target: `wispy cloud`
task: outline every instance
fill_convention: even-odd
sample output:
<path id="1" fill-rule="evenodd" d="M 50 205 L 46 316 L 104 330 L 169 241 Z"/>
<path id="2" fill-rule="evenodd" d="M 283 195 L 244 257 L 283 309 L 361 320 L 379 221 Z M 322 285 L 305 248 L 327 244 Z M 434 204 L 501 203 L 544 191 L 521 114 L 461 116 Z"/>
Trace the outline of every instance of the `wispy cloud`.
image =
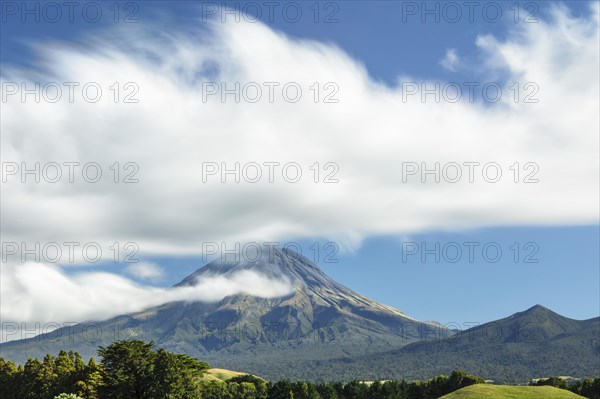
<path id="1" fill-rule="evenodd" d="M 444 57 L 440 62 L 441 65 L 446 69 L 450 71 L 455 72 L 459 66 L 460 64 L 460 59 L 456 50 L 457 49 L 448 49 Z"/>
<path id="2" fill-rule="evenodd" d="M 283 276 L 277 279 L 268 278 L 251 270 L 243 270 L 227 277 L 219 276 L 208 276 L 198 280 L 194 286 L 166 288 L 139 285 L 128 279 L 110 273 L 96 272 L 82 272 L 75 275 L 67 275 L 59 267 L 38 263 L 27 263 L 16 265 L 3 265 L 1 272 L 0 287 L 2 294 L 1 318 L 4 323 L 9 322 L 66 323 L 99 320 L 122 314 L 140 311 L 153 306 L 176 301 L 197 301 L 212 302 L 220 300 L 229 295 L 246 294 L 263 298 L 280 297 L 292 292 L 292 283 Z"/>
<path id="3" fill-rule="evenodd" d="M 129 265 L 123 270 L 128 274 L 139 279 L 146 280 L 158 280 L 164 277 L 164 270 L 156 264 L 145 262 L 140 262 Z"/>

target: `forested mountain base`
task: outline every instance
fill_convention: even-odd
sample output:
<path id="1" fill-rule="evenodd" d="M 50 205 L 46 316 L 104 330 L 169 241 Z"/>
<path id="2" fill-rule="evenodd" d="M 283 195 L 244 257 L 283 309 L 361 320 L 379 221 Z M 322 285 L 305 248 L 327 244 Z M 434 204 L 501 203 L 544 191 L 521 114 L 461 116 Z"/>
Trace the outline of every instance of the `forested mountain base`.
<path id="1" fill-rule="evenodd" d="M 206 371 L 210 368 L 209 364 L 186 355 L 173 353 L 160 349 L 155 349 L 154 344 L 136 340 L 118 341 L 97 350 L 101 360 L 98 364 L 93 358 L 86 364 L 78 353 L 61 351 L 57 357 L 46 355 L 42 361 L 31 358 L 22 367 L 0 357 L 0 398 L 6 399 L 322 399 L 435 399 L 468 386 L 485 383 L 482 378 L 459 371 L 453 371 L 449 377 L 441 376 L 425 381 L 416 381 L 409 383 L 403 380 L 377 381 L 370 382 L 360 381 L 319 383 L 283 380 L 272 383 L 252 375 L 237 375 L 225 381 L 205 378 Z M 535 385 L 549 385 L 569 390 L 591 399 L 600 399 L 600 378 L 584 380 L 570 386 L 558 377 L 537 381 Z"/>

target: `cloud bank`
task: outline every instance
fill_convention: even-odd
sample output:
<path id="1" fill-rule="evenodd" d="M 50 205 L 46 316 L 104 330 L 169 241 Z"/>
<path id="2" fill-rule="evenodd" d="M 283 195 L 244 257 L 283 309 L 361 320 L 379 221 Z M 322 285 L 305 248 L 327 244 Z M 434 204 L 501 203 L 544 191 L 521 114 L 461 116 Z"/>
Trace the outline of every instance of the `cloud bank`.
<path id="1" fill-rule="evenodd" d="M 66 274 L 58 267 L 37 263 L 27 263 L 16 266 L 4 268 L 0 285 L 2 296 L 2 323 L 19 322 L 64 323 L 101 320 L 121 314 L 141 311 L 150 307 L 176 301 L 199 301 L 212 302 L 220 300 L 229 295 L 246 294 L 263 298 L 279 297 L 289 294 L 292 290 L 291 282 L 284 277 L 277 279 L 268 278 L 251 270 L 243 270 L 228 277 L 214 276 L 199 279 L 194 286 L 163 288 L 138 285 L 127 279 L 111 273 L 97 272 L 84 272 L 71 276 Z"/>
<path id="2" fill-rule="evenodd" d="M 97 184 L 83 181 L 76 171 L 74 184 L 67 181 L 65 165 L 61 182 L 20 183 L 19 175 L 8 175 L 3 192 L 2 225 L 5 242 L 99 242 L 108 247 L 114 242 L 136 241 L 142 253 L 175 255 L 200 253 L 201 242 L 272 241 L 309 237 L 324 237 L 353 245 L 370 235 L 506 225 L 564 225 L 598 223 L 598 4 L 594 4 L 588 17 L 576 19 L 565 8 L 555 7 L 552 20 L 516 26 L 504 41 L 485 35 L 476 40 L 485 61 L 480 76 L 499 76 L 506 82 L 501 99 L 493 104 L 469 101 L 466 95 L 458 102 L 422 100 L 420 95 L 406 96 L 407 87 L 382 85 L 369 77 L 364 66 L 334 46 L 307 40 L 294 40 L 255 22 L 205 24 L 202 34 L 171 33 L 155 39 L 156 33 L 136 27 L 127 43 L 111 39 L 111 34 L 87 38 L 81 46 L 50 43 L 37 47 L 41 67 L 37 71 L 5 67 L 2 82 L 18 82 L 97 82 L 105 93 L 98 103 L 82 102 L 79 88 L 71 104 L 66 93 L 55 104 L 12 96 L 2 105 L 2 161 L 34 163 L 97 162 L 104 176 Z M 270 183 L 264 166 L 260 182 L 221 182 L 221 174 L 203 176 L 203 165 L 207 162 L 233 169 L 234 164 L 298 163 L 303 174 L 299 182 L 291 183 L 282 178 L 280 165 Z M 263 98 L 254 103 L 228 95 L 222 103 L 220 95 L 207 96 L 206 82 L 226 82 L 228 89 L 254 81 L 263 87 Z M 437 161 L 451 180 L 459 163 L 463 175 L 459 183 L 435 182 L 433 176 L 403 175 L 411 167 L 434 168 Z M 296 82 L 304 91 L 297 103 L 284 101 L 280 90 L 288 82 Z M 501 167 L 502 178 L 496 184 L 483 180 L 481 167 L 494 161 Z M 480 162 L 470 184 L 464 162 Z M 264 82 L 279 82 L 271 103 Z M 520 82 L 520 101 L 515 103 L 511 82 Z M 320 82 L 320 99 L 316 104 L 311 86 Z M 535 92 L 537 103 L 523 103 L 523 96 Z M 119 81 L 119 103 L 114 102 L 115 91 L 108 88 Z M 119 183 L 114 183 L 114 163 L 119 161 Z M 319 184 L 310 167 L 319 161 Z M 131 184 L 121 183 L 129 174 L 140 182 Z M 531 174 L 539 181 L 532 184 L 522 183 Z M 253 87 L 247 86 L 246 98 L 254 97 Z M 128 94 L 139 103 L 122 103 Z M 331 173 L 338 183 L 323 183 Z M 338 103 L 324 103 L 327 94 Z M 518 161 L 519 175 L 510 169 Z M 417 76 L 401 78 L 419 83 Z M 498 168 L 487 170 L 492 179 Z M 522 87 L 532 81 L 536 86 Z"/>

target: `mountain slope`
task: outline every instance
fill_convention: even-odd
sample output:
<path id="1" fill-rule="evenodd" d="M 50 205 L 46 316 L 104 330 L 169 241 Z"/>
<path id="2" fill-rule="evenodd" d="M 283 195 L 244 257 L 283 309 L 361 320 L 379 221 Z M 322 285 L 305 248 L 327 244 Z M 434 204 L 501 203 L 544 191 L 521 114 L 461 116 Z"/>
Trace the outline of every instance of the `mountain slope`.
<path id="1" fill-rule="evenodd" d="M 226 297 L 216 302 L 174 302 L 129 315 L 120 316 L 100 323 L 85 323 L 26 340 L 10 342 L 0 345 L 1 356 L 23 363 L 29 356 L 42 357 L 47 352 L 56 353 L 61 349 L 76 349 L 84 356 L 94 356 L 98 345 L 105 345 L 117 339 L 135 338 L 154 341 L 157 345 L 166 349 L 199 357 L 216 367 L 239 369 L 268 377 L 274 376 L 273 370 L 284 370 L 301 360 L 320 362 L 332 358 L 351 358 L 377 350 L 381 351 L 402 346 L 425 337 L 431 338 L 450 335 L 449 331 L 433 324 L 416 321 L 395 309 L 371 300 L 336 282 L 324 274 L 314 263 L 292 251 L 273 249 L 255 261 L 223 262 L 217 260 L 206 265 L 180 282 L 176 287 L 193 286 L 202 278 L 217 276 L 230 277 L 239 272 L 250 270 L 271 278 L 286 278 L 294 287 L 290 294 L 279 298 L 262 298 L 241 294 Z"/>
<path id="2" fill-rule="evenodd" d="M 409 371 L 405 375 L 410 378 L 427 378 L 442 374 L 449 374 L 452 369 L 462 369 L 485 378 L 504 383 L 523 383 L 532 378 L 557 375 L 570 375 L 575 377 L 596 376 L 600 373 L 600 318 L 579 321 L 564 317 L 540 305 L 536 305 L 530 309 L 499 320 L 481 325 L 458 333 L 448 338 L 430 342 L 417 342 L 392 351 L 360 357 L 357 361 L 365 364 L 372 368 L 380 371 L 392 368 L 405 369 Z"/>
<path id="3" fill-rule="evenodd" d="M 574 377 L 597 376 L 600 371 L 600 318 L 580 321 L 567 318 L 539 305 L 522 312 L 454 334 L 443 327 L 414 320 L 397 310 L 369 299 L 330 279 L 316 265 L 292 251 L 275 250 L 253 262 L 229 262 L 213 261 L 181 281 L 176 287 L 191 287 L 204 278 L 215 276 L 231 277 L 240 272 L 251 270 L 271 278 L 289 280 L 293 288 L 290 294 L 277 298 L 262 298 L 241 294 L 228 296 L 217 302 L 175 302 L 96 323 L 85 323 L 26 340 L 10 342 L 0 345 L 0 356 L 22 363 L 30 356 L 41 358 L 47 353 L 57 354 L 60 349 L 78 350 L 84 357 L 94 356 L 98 345 L 106 345 L 117 339 L 143 339 L 175 352 L 188 354 L 209 362 L 214 367 L 244 371 L 274 380 L 283 378 L 321 380 L 426 379 L 460 369 L 503 383 L 525 383 L 528 379 L 556 375 L 570 375 Z"/>

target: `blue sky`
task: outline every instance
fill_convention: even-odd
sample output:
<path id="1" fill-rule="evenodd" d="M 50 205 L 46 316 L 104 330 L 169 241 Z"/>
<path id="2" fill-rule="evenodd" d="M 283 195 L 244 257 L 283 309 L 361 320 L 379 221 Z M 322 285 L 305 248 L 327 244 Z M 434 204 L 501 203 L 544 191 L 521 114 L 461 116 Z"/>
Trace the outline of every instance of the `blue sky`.
<path id="1" fill-rule="evenodd" d="M 600 230 L 593 217 L 566 216 L 563 224 L 560 216 L 544 222 L 544 214 L 532 216 L 537 223 L 520 215 L 514 219 L 508 213 L 506 222 L 471 223 L 478 215 L 466 216 L 466 228 L 454 221 L 445 228 L 443 223 L 403 233 L 384 227 L 362 234 L 362 243 L 337 255 L 338 263 L 317 262 L 331 277 L 363 294 L 395 307 L 418 319 L 439 321 L 443 323 L 486 322 L 541 304 L 569 317 L 580 319 L 600 316 Z M 422 2 L 321 2 L 316 24 L 312 2 L 302 3 L 303 17 L 296 23 L 287 22 L 277 10 L 272 21 L 266 17 L 267 9 L 261 8 L 263 23 L 293 39 L 307 39 L 337 46 L 359 65 L 364 65 L 371 80 L 391 88 L 396 87 L 401 75 L 443 82 L 506 78 L 506 71 L 480 67 L 486 62 L 485 55 L 476 44 L 478 37 L 492 35 L 499 41 L 507 40 L 524 25 L 523 19 L 529 11 L 521 9 L 516 23 L 514 2 L 496 2 L 491 13 L 499 6 L 503 14 L 495 23 L 486 20 L 478 9 L 472 22 L 465 15 L 455 23 L 447 21 L 451 16 L 441 14 L 439 23 L 430 15 L 425 23 L 406 6 Z M 76 11 L 74 23 L 63 17 L 56 24 L 45 20 L 35 23 L 30 15 L 24 24 L 17 14 L 4 15 L 1 27 L 1 63 L 3 68 L 37 68 L 38 54 L 29 46 L 54 42 L 81 43 L 91 36 L 113 30 L 118 33 L 112 37 L 127 43 L 129 29 L 152 29 L 157 26 L 179 32 L 187 32 L 192 39 L 205 40 L 202 18 L 216 3 L 210 2 L 203 7 L 197 2 L 153 2 L 120 3 L 118 23 L 113 22 L 115 8 L 109 8 L 112 2 L 102 3 L 103 16 L 97 24 L 86 21 Z M 487 262 L 478 251 L 472 264 L 463 256 L 458 263 L 423 261 L 416 255 L 402 260 L 402 242 L 425 243 L 429 246 L 458 242 L 498 243 L 504 254 L 497 263 Z M 158 265 L 166 275 L 152 284 L 166 286 L 175 283 L 203 264 L 199 255 L 178 256 L 172 252 L 162 255 L 141 252 L 140 259 Z M 333 231 L 331 237 L 312 239 L 314 230 L 304 235 L 293 230 L 283 241 L 300 241 L 305 249 L 311 242 L 346 241 L 344 237 Z M 522 3 L 521 8 L 533 4 L 536 18 L 547 20 L 557 3 L 544 2 Z M 589 18 L 590 2 L 569 1 L 568 6 L 571 16 Z M 451 48 L 460 59 L 455 71 L 444 67 L 441 62 Z M 539 193 L 523 191 L 508 197 L 534 203 L 540 200 Z M 85 271 L 103 270 L 127 276 L 120 265 L 109 264 L 104 268 L 89 265 Z M 521 248 L 529 243 L 535 243 L 537 263 L 526 263 L 523 258 L 533 247 Z M 582 195 L 574 191 L 571 206 L 567 189 L 565 208 L 577 208 Z M 139 22 L 127 24 L 121 21 L 130 11 Z M 521 247 L 518 261 L 514 262 L 514 250 L 509 249 L 516 242 Z M 82 268 L 65 268 L 67 275 L 81 274 Z M 585 154 L 587 165 L 598 165 L 598 159 Z M 473 159 L 483 155 L 474 148 Z M 230 6 L 239 7 L 239 2 L 227 2 Z M 331 23 L 322 22 L 331 13 Z M 556 216 L 565 210 L 553 209 Z"/>
<path id="2" fill-rule="evenodd" d="M 295 2 L 302 11 L 302 17 L 295 21 L 294 8 L 288 8 L 289 18 L 284 16 L 283 6 L 287 2 L 281 1 L 281 6 L 273 9 L 272 18 L 265 2 L 249 2 L 260 6 L 260 21 L 291 36 L 334 43 L 365 65 L 373 78 L 394 84 L 399 75 L 407 73 L 425 78 L 433 77 L 450 80 L 464 77 L 447 71 L 438 64 L 448 48 L 456 48 L 460 54 L 476 56 L 474 43 L 477 36 L 483 34 L 506 35 L 508 29 L 524 24 L 526 18 L 546 18 L 551 5 L 556 2 L 487 2 L 494 4 L 484 10 L 485 1 L 471 11 L 465 7 L 460 7 L 461 17 L 457 19 L 452 8 L 445 8 L 437 2 L 431 2 L 431 9 L 435 11 L 436 3 L 440 11 L 429 15 L 419 6 L 417 10 L 411 8 L 415 2 L 387 1 L 374 1 L 370 2 L 350 1 L 320 2 L 317 12 L 312 2 L 303 4 Z M 244 2 L 159 1 L 129 2 L 121 2 L 118 14 L 112 3 L 92 2 L 94 7 L 89 8 L 89 20 L 95 21 L 96 4 L 102 8 L 102 17 L 92 24 L 82 17 L 85 1 L 81 1 L 81 8 L 74 11 L 73 23 L 66 16 L 69 10 L 61 9 L 65 16 L 54 21 L 53 10 L 49 9 L 45 15 L 42 9 L 36 14 L 26 14 L 20 6 L 5 17 L 7 21 L 2 23 L 3 63 L 30 62 L 24 41 L 56 39 L 69 41 L 80 35 L 116 26 L 127 26 L 125 22 L 114 24 L 115 19 L 133 24 L 150 24 L 157 18 L 166 19 L 174 26 L 193 26 L 207 18 L 235 19 L 234 15 L 214 13 L 213 5 L 228 4 L 231 9 L 243 9 L 255 17 L 257 8 L 245 6 Z M 589 1 L 568 1 L 568 8 L 573 15 L 578 16 L 589 13 Z M 496 18 L 496 9 L 501 9 L 501 14 Z M 515 4 L 520 5 L 520 11 L 516 11 Z M 41 22 L 34 23 L 36 15 Z M 22 17 L 28 22 L 22 24 Z"/>
<path id="3" fill-rule="evenodd" d="M 381 236 L 370 238 L 356 251 L 336 251 L 327 245 L 330 241 L 304 240 L 282 243 L 292 248 L 301 248 L 303 255 L 318 264 L 329 276 L 367 296 L 395 307 L 413 317 L 424 320 L 433 320 L 445 323 L 485 322 L 498 319 L 528 308 L 536 304 L 541 304 L 571 318 L 584 319 L 597 317 L 600 276 L 598 243 L 600 239 L 598 226 L 554 227 L 512 227 L 481 229 L 459 232 L 434 232 L 407 237 Z M 168 273 L 162 284 L 174 284 L 180 281 L 181 275 L 190 274 L 204 263 L 202 256 L 170 259 L 149 259 L 164 266 Z M 440 250 L 422 258 L 421 247 L 415 252 L 412 242 L 433 250 L 438 242 Z M 473 261 L 469 259 L 468 246 L 473 246 Z M 463 250 L 460 256 L 454 250 L 457 243 Z M 495 253 L 498 246 L 502 251 L 502 256 Z M 520 244 L 518 253 L 514 243 Z"/>

